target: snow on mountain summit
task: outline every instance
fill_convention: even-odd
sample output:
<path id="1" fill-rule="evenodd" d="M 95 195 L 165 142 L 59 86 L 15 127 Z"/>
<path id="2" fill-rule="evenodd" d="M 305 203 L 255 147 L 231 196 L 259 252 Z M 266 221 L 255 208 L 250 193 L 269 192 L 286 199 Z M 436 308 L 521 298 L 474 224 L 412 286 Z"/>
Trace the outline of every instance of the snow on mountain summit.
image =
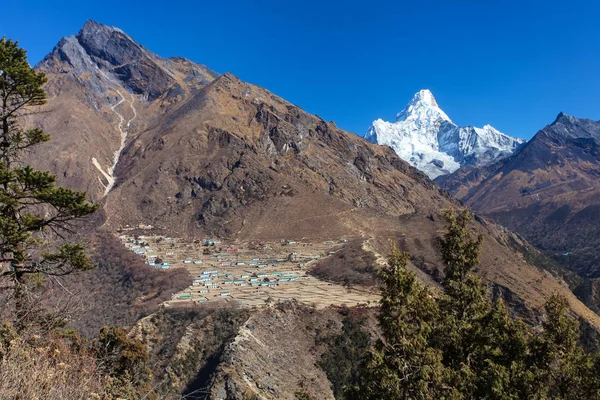
<path id="1" fill-rule="evenodd" d="M 487 164 L 510 155 L 524 141 L 501 133 L 490 125 L 486 125 L 482 128 L 470 126 L 462 127 L 457 126 L 439 107 L 432 93 L 425 89 L 416 93 L 408 104 L 396 117 L 396 122 L 392 123 L 379 119 L 374 121 L 364 137 L 371 142 L 392 147 L 399 156 L 428 175 L 432 179 L 438 176 L 451 173 L 466 164 L 483 165 Z"/>
<path id="2" fill-rule="evenodd" d="M 428 115 L 435 115 L 449 122 L 452 122 L 448 116 L 440 109 L 431 91 L 424 89 L 416 93 L 413 98 L 403 110 L 397 114 L 396 121 L 402 121 L 412 117 L 413 118 L 422 118 Z"/>

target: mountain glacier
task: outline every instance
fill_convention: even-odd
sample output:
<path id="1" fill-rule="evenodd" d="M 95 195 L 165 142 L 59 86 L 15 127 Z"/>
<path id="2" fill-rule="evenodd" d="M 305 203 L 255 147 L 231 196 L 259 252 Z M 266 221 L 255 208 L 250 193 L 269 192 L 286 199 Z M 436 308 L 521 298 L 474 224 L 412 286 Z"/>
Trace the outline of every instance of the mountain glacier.
<path id="1" fill-rule="evenodd" d="M 453 172 L 464 165 L 485 165 L 511 155 L 524 140 L 512 137 L 500 132 L 488 124 L 481 128 L 471 126 L 461 127 L 453 123 L 451 119 L 440 109 L 432 93 L 428 90 L 420 90 L 409 103 L 404 110 L 397 114 L 395 122 L 388 122 L 381 119 L 375 120 L 364 137 L 372 143 L 391 146 L 399 156 L 428 175 L 431 179 Z"/>

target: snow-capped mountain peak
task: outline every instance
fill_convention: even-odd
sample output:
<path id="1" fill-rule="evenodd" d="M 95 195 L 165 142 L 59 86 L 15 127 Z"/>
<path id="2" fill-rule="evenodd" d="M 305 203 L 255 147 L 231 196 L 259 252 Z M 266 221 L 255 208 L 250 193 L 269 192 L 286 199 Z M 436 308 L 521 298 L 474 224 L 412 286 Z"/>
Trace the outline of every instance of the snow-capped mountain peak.
<path id="1" fill-rule="evenodd" d="M 435 98 L 430 90 L 424 89 L 416 93 L 406 107 L 396 115 L 396 122 L 403 121 L 410 119 L 423 121 L 435 119 L 441 119 L 450 122 L 452 122 L 448 116 L 440 109 Z"/>
<path id="2" fill-rule="evenodd" d="M 399 156 L 427 174 L 432 179 L 438 176 L 453 172 L 461 166 L 467 164 L 484 165 L 505 157 L 513 153 L 523 140 L 505 135 L 488 124 L 481 128 L 477 128 L 472 126 L 460 127 L 453 123 L 439 106 L 431 91 L 424 89 L 416 93 L 408 104 L 396 117 L 396 122 L 392 123 L 379 119 L 374 121 L 364 137 L 371 142 L 392 147 Z"/>

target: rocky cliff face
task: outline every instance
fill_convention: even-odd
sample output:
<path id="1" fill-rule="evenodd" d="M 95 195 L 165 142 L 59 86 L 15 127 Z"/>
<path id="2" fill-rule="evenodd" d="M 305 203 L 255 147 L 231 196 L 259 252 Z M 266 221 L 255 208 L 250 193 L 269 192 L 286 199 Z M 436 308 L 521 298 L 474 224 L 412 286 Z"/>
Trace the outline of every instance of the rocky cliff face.
<path id="1" fill-rule="evenodd" d="M 513 153 L 524 141 L 501 133 L 490 125 L 479 128 L 471 126 L 459 127 L 440 109 L 437 102 L 429 90 L 421 90 L 416 94 L 403 111 L 398 114 L 395 122 L 387 122 L 380 119 L 374 121 L 364 138 L 372 142 L 392 147 L 400 157 L 425 173 L 433 179 L 439 176 L 448 174 L 465 165 L 486 165 Z"/>
<path id="2" fill-rule="evenodd" d="M 238 233 L 243 236 L 266 237 L 306 236 L 319 237 L 357 229 L 354 223 L 360 214 L 380 213 L 391 217 L 409 213 L 432 211 L 449 202 L 425 176 L 399 159 L 390 149 L 375 146 L 312 115 L 258 87 L 244 83 L 231 74 L 225 74 L 169 113 L 155 126 L 140 134 L 124 151 L 116 172 L 120 178 L 107 209 L 119 224 L 133 224 L 145 219 L 150 223 L 226 235 Z"/>
<path id="3" fill-rule="evenodd" d="M 230 307 L 215 309 L 181 308 L 165 309 L 140 320 L 130 334 L 144 342 L 149 349 L 153 369 L 157 382 L 157 394 L 170 399 L 174 393 L 182 393 L 184 397 L 193 398 L 200 394 L 216 400 L 257 398 L 264 399 L 296 399 L 296 393 L 303 392 L 319 399 L 335 399 L 326 373 L 319 364 L 322 354 L 328 346 L 324 339 L 331 335 L 340 333 L 343 317 L 335 308 L 319 310 L 293 302 L 285 302 L 251 312 Z"/>
<path id="4" fill-rule="evenodd" d="M 325 346 L 322 342 L 323 338 L 334 333 L 338 334 L 341 329 L 341 315 L 333 309 L 319 311 L 293 303 L 281 303 L 272 308 L 265 309 L 251 316 L 239 329 L 236 336 L 224 353 L 211 385 L 210 393 L 212 399 L 243 399 L 253 396 L 264 399 L 296 399 L 299 392 L 308 394 L 313 398 L 334 400 L 334 398 L 326 372 L 318 365 Z"/>
<path id="5" fill-rule="evenodd" d="M 120 29 L 100 24 L 94 21 L 87 21 L 77 35 L 63 38 L 52 51 L 35 67 L 49 74 L 70 73 L 78 78 L 81 84 L 88 83 L 87 90 L 92 89 L 90 94 L 100 97 L 109 90 L 119 86 L 127 92 L 139 96 L 139 100 L 151 102 L 158 99 L 174 87 L 184 85 L 201 87 L 211 81 L 219 75 L 205 67 L 180 58 L 165 59 L 145 49 Z"/>
<path id="6" fill-rule="evenodd" d="M 148 51 L 119 29 L 88 21 L 77 35 L 62 38 L 57 45 L 35 68 L 48 74 L 49 82 L 46 86 L 49 100 L 47 109 L 53 112 L 34 117 L 28 122 L 40 125 L 52 135 L 52 141 L 43 145 L 30 157 L 38 167 L 56 172 L 60 183 L 86 191 L 93 200 L 101 200 L 111 190 L 117 179 L 114 172 L 124 147 L 155 118 L 159 118 L 169 108 L 188 97 L 216 78 L 218 74 L 203 66 L 181 58 L 164 59 Z"/>
<path id="7" fill-rule="evenodd" d="M 561 113 L 554 122 L 540 131 L 524 146 L 511 157 L 485 167 L 465 168 L 439 180 L 444 187 L 478 211 L 488 214 L 502 224 L 519 233 L 536 245 L 553 255 L 566 266 L 585 276 L 598 276 L 600 272 L 600 254 L 596 250 L 599 244 L 598 216 L 600 187 L 598 179 L 600 175 L 600 122 L 577 118 Z"/>

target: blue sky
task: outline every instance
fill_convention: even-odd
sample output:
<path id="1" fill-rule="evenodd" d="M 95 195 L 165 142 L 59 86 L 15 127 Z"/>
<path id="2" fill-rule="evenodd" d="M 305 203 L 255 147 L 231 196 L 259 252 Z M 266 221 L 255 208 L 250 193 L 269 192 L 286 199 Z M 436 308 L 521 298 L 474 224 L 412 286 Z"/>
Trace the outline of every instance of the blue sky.
<path id="1" fill-rule="evenodd" d="M 17 0 L 4 3 L 1 12 L 14 18 L 1 18 L 0 35 L 18 40 L 28 50 L 31 63 L 39 61 L 63 36 L 75 34 L 87 19 L 120 27 L 137 41 L 162 56 L 182 56 L 221 72 L 230 71 L 244 80 L 264 87 L 303 108 L 352 132 L 363 134 L 375 118 L 392 120 L 418 89 L 429 88 L 446 113 L 458 124 L 482 126 L 488 123 L 510 135 L 528 138 L 553 120 L 560 111 L 580 117 L 600 120 L 600 6 L 591 1 L 460 0 L 364 1 L 265 0 L 229 1 L 82 1 Z"/>

